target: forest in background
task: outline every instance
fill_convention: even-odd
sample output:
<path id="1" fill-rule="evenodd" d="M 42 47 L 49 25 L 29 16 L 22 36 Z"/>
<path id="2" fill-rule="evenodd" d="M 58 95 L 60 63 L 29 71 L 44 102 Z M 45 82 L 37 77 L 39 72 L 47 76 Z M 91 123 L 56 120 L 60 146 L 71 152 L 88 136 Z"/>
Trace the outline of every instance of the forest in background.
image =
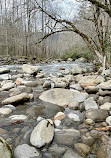
<path id="1" fill-rule="evenodd" d="M 57 58 L 63 56 L 69 52 L 69 56 L 68 57 L 72 56 L 71 52 L 80 52 L 82 50 L 89 54 L 91 51 L 96 59 L 102 63 L 107 59 L 109 64 L 110 62 L 111 38 L 110 34 L 111 30 L 110 28 L 111 24 L 110 16 L 110 12 L 108 12 L 108 8 L 110 10 L 110 0 L 84 0 L 74 1 L 70 0 L 70 3 L 64 0 L 60 1 L 61 0 L 0 0 L 0 55 L 21 56 L 35 56 L 39 59 L 48 58 Z M 43 41 L 40 39 L 44 39 Z"/>

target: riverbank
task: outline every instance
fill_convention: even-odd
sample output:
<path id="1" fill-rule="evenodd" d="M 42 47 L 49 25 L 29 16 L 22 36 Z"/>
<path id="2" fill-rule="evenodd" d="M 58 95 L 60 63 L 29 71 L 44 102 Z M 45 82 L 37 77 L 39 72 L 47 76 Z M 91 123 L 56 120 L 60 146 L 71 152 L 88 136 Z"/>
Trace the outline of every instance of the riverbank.
<path id="1" fill-rule="evenodd" d="M 103 76 L 96 74 L 98 73 L 93 72 L 93 68 L 82 64 L 75 64 L 68 67 L 64 65 L 57 65 L 54 67 L 49 66 L 46 71 L 46 66 L 44 66 L 42 71 L 42 66 L 21 65 L 19 68 L 15 67 L 15 69 L 10 67 L 10 68 L 5 67 L 0 68 L 0 74 L 2 74 L 0 81 L 1 86 L 0 89 L 0 101 L 1 105 L 0 112 L 0 135 L 5 141 L 2 140 L 0 146 L 0 157 L 2 157 L 4 152 L 4 158 L 11 158 L 12 152 L 15 158 L 28 158 L 32 157 L 49 158 L 96 158 L 106 158 L 111 157 L 111 139 L 110 135 L 111 127 L 111 80 L 110 76 Z M 12 149 L 7 148 L 6 142 L 10 145 Z"/>

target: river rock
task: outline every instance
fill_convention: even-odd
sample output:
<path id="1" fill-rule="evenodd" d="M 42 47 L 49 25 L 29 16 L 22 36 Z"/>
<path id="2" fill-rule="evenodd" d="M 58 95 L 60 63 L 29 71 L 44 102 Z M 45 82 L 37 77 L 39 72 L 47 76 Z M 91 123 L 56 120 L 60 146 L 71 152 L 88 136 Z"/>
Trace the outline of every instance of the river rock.
<path id="1" fill-rule="evenodd" d="M 76 152 L 70 149 L 68 149 L 62 158 L 84 158 L 82 157 L 76 153 Z"/>
<path id="2" fill-rule="evenodd" d="M 45 81 L 43 85 L 43 88 L 48 88 L 46 89 L 51 88 L 51 82 L 49 81 Z"/>
<path id="3" fill-rule="evenodd" d="M 0 108 L 0 114 L 7 115 L 11 113 L 13 111 L 9 108 Z"/>
<path id="4" fill-rule="evenodd" d="M 79 102 L 78 101 L 74 101 L 70 103 L 69 102 L 68 106 L 70 109 L 77 110 L 79 107 Z"/>
<path id="5" fill-rule="evenodd" d="M 97 87 L 104 90 L 111 90 L 111 80 L 106 81 L 108 82 L 104 82 L 98 85 Z"/>
<path id="6" fill-rule="evenodd" d="M 111 158 L 111 145 L 102 145 L 97 152 L 97 158 Z"/>
<path id="7" fill-rule="evenodd" d="M 38 83 L 37 81 L 25 81 L 24 84 L 25 85 L 28 87 L 37 87 Z"/>
<path id="8" fill-rule="evenodd" d="M 80 143 L 76 143 L 78 144 L 75 144 L 75 147 L 76 151 L 82 155 L 87 155 L 90 151 L 90 147 L 88 145 Z"/>
<path id="9" fill-rule="evenodd" d="M 99 109 L 104 109 L 110 111 L 111 109 L 111 103 L 107 102 L 99 107 L 101 108 Z"/>
<path id="10" fill-rule="evenodd" d="M 0 138 L 0 158 L 13 158 L 13 156 L 12 151 L 10 147 L 5 140 L 1 137 Z"/>
<path id="11" fill-rule="evenodd" d="M 84 135 L 81 137 L 83 143 L 89 146 L 92 146 L 94 144 L 95 140 L 95 138 L 89 135 L 90 136 Z"/>
<path id="12" fill-rule="evenodd" d="M 84 101 L 85 110 L 94 109 L 98 109 L 98 105 L 96 103 L 93 99 L 92 97 L 89 98 Z"/>
<path id="13" fill-rule="evenodd" d="M 32 158 L 37 157 L 41 158 L 39 157 L 40 155 L 40 154 L 35 147 L 32 147 L 27 144 L 23 144 L 18 146 L 15 148 L 14 154 L 15 158 L 29 158 L 34 157 Z"/>
<path id="14" fill-rule="evenodd" d="M 86 76 L 84 77 L 79 81 L 80 85 L 84 88 L 91 86 L 96 86 L 98 83 L 96 79 L 95 79 L 91 76 Z"/>
<path id="15" fill-rule="evenodd" d="M 66 145 L 70 146 L 77 142 L 78 142 L 78 141 L 80 137 L 80 132 L 78 130 L 74 129 L 65 129 L 57 131 L 55 133 L 54 141 L 59 145 Z"/>
<path id="16" fill-rule="evenodd" d="M 55 88 L 66 88 L 67 86 L 67 84 L 65 82 L 61 81 L 59 82 L 55 82 L 54 85 Z"/>
<path id="17" fill-rule="evenodd" d="M 80 91 L 83 90 L 83 89 L 79 83 L 75 84 L 70 85 L 71 90 L 72 89 L 75 89 Z"/>
<path id="18" fill-rule="evenodd" d="M 47 120 L 43 120 L 40 122 L 39 123 L 34 129 L 31 134 L 30 139 L 30 143 L 34 146 L 38 148 L 39 148 L 45 145 L 45 144 L 49 144 L 52 140 L 54 135 L 54 128 L 52 124 L 49 124 L 51 123 Z"/>
<path id="19" fill-rule="evenodd" d="M 52 89 L 44 92 L 42 94 L 39 98 L 44 101 L 47 102 L 48 102 L 59 105 L 60 106 L 65 106 L 69 104 L 69 103 L 74 101 L 83 102 L 88 96 L 88 94 L 86 93 L 81 93 L 78 91 L 74 90 L 72 91 L 67 89 L 57 88 L 56 89 Z"/>
<path id="20" fill-rule="evenodd" d="M 24 64 L 22 67 L 23 72 L 28 74 L 32 74 L 35 73 L 40 72 L 41 69 L 39 68 L 41 67 L 29 65 L 28 64 Z"/>
<path id="21" fill-rule="evenodd" d="M 90 109 L 86 111 L 86 117 L 87 119 L 91 119 L 96 122 L 100 122 L 104 120 L 108 117 L 108 111 L 107 110 L 99 109 Z"/>
<path id="22" fill-rule="evenodd" d="M 52 157 L 57 158 L 61 158 L 64 153 L 65 153 L 67 149 L 64 147 L 60 147 L 56 144 L 52 145 L 51 144 L 51 148 L 50 146 L 48 150 L 49 152 L 50 154 L 51 152 Z"/>
<path id="23" fill-rule="evenodd" d="M 54 120 L 61 120 L 65 118 L 66 116 L 63 112 L 59 112 L 54 116 Z"/>
<path id="24" fill-rule="evenodd" d="M 64 111 L 64 108 L 54 104 L 48 103 L 43 103 L 43 105 L 39 106 L 35 106 L 31 107 L 25 111 L 27 112 L 25 113 L 30 114 L 28 115 L 34 117 L 35 116 L 36 117 L 41 116 L 45 118 L 51 118 L 55 116 L 58 112 L 60 112 Z"/>
<path id="25" fill-rule="evenodd" d="M 9 119 L 14 120 L 26 120 L 27 118 L 27 116 L 23 115 L 13 115 L 9 117 Z"/>
<path id="26" fill-rule="evenodd" d="M 75 121 L 80 121 L 80 119 L 78 115 L 73 113 L 70 113 L 69 112 L 68 117 L 74 120 Z"/>
<path id="27" fill-rule="evenodd" d="M 2 90 L 5 91 L 6 91 L 14 87 L 15 85 L 15 84 L 10 82 L 8 83 L 7 83 L 2 86 Z"/>
<path id="28" fill-rule="evenodd" d="M 87 86 L 85 89 L 85 91 L 88 93 L 92 93 L 90 94 L 94 93 L 94 94 L 98 92 L 99 89 L 95 86 Z"/>
<path id="29" fill-rule="evenodd" d="M 9 69 L 5 68 L 0 68 L 0 74 L 9 73 L 11 71 Z"/>
<path id="30" fill-rule="evenodd" d="M 27 93 L 21 93 L 21 94 L 14 96 L 8 98 L 2 101 L 2 104 L 12 104 L 17 103 L 23 101 L 25 101 L 31 99 L 31 96 Z"/>
<path id="31" fill-rule="evenodd" d="M 72 74 L 74 75 L 81 74 L 87 71 L 86 69 L 78 65 L 74 65 L 74 66 L 71 71 Z"/>
<path id="32" fill-rule="evenodd" d="M 106 123 L 110 126 L 111 126 L 111 116 L 108 116 L 106 119 Z"/>

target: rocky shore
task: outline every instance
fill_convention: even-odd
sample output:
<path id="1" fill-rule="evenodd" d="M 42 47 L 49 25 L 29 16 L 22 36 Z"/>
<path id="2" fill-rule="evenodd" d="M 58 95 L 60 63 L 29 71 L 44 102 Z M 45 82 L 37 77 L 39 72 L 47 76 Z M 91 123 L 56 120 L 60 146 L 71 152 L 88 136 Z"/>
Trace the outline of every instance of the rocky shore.
<path id="1" fill-rule="evenodd" d="M 7 69 L 5 66 L 0 69 L 0 134 L 0 158 L 110 158 L 111 156 L 111 78 L 109 74 L 103 76 L 96 73 L 91 69 L 87 69 L 77 65 L 71 69 L 67 69 L 63 67 L 60 68 L 57 75 L 50 74 L 50 68 L 48 74 L 42 73 L 40 68 L 42 67 L 25 64 L 19 69 L 15 70 Z"/>

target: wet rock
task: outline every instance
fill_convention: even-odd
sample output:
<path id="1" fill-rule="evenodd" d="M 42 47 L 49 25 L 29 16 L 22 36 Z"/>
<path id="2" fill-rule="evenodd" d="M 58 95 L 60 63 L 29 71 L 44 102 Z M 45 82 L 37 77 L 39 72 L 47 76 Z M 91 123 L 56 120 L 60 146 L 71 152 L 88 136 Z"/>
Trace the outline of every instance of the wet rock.
<path id="1" fill-rule="evenodd" d="M 62 158 L 84 158 L 82 157 L 76 153 L 76 152 L 70 149 L 68 149 Z"/>
<path id="2" fill-rule="evenodd" d="M 71 128 L 76 127 L 74 128 L 78 127 L 79 123 L 80 125 L 80 121 L 74 121 L 74 119 L 72 119 L 67 116 L 62 120 L 61 119 L 61 123 L 62 127 L 69 128 Z"/>
<path id="3" fill-rule="evenodd" d="M 12 151 L 10 147 L 5 140 L 1 137 L 0 138 L 0 158 L 12 158 L 13 156 L 13 155 Z"/>
<path id="4" fill-rule="evenodd" d="M 40 158 L 41 157 L 39 151 L 36 151 L 38 150 L 34 147 L 32 147 L 27 144 L 23 144 L 18 146 L 15 148 L 14 154 L 15 158 L 32 158 L 30 157 L 34 158 L 35 157 Z"/>
<path id="5" fill-rule="evenodd" d="M 84 135 L 81 137 L 83 143 L 89 146 L 92 146 L 94 144 L 95 140 L 95 138 L 89 135 L 90 136 Z"/>
<path id="6" fill-rule="evenodd" d="M 2 104 L 12 104 L 17 103 L 23 101 L 25 101 L 31 99 L 31 96 L 27 93 L 21 93 L 21 94 L 14 96 L 8 98 L 2 101 Z"/>
<path id="7" fill-rule="evenodd" d="M 106 119 L 106 123 L 110 126 L 111 126 L 111 116 L 108 116 Z"/>
<path id="8" fill-rule="evenodd" d="M 45 118 L 51 118 L 55 116 L 58 112 L 60 112 L 64 111 L 64 108 L 54 104 L 48 103 L 44 103 L 43 105 L 39 106 L 35 106 L 30 108 L 26 110 L 26 113 L 30 115 L 29 116 L 35 117 L 34 116 L 36 117 L 41 116 Z"/>
<path id="9" fill-rule="evenodd" d="M 75 143 L 78 142 L 78 141 L 80 137 L 80 132 L 78 130 L 72 129 L 62 129 L 64 130 L 56 131 L 55 133 L 54 140 L 58 145 L 62 145 L 71 146 Z"/>
<path id="10" fill-rule="evenodd" d="M 34 146 L 38 148 L 39 148 L 45 145 L 45 144 L 49 144 L 52 140 L 54 135 L 54 128 L 52 124 L 49 124 L 51 123 L 47 120 L 42 120 L 34 129 L 31 134 L 30 139 L 30 143 Z"/>
<path id="11" fill-rule="evenodd" d="M 59 157 L 57 158 L 62 157 L 62 155 L 66 152 L 66 148 L 64 147 L 59 147 L 56 143 L 54 146 L 53 144 L 50 148 L 49 146 L 48 152 L 49 150 L 49 154 L 50 152 L 53 157 Z"/>
<path id="12" fill-rule="evenodd" d="M 108 111 L 107 110 L 99 109 L 90 109 L 86 111 L 86 117 L 87 119 L 91 119 L 95 122 L 100 122 L 105 120 L 108 116 Z"/>
<path id="13" fill-rule="evenodd" d="M 96 103 L 93 99 L 92 97 L 89 98 L 84 101 L 85 110 L 94 109 L 98 109 L 98 105 Z"/>
<path id="14" fill-rule="evenodd" d="M 24 64 L 22 67 L 23 72 L 28 74 L 32 74 L 35 73 L 40 72 L 41 69 L 39 68 L 41 67 L 29 65 L 28 64 Z"/>
<path id="15" fill-rule="evenodd" d="M 104 109 L 109 111 L 110 109 L 111 111 L 111 103 L 107 102 L 99 107 L 101 108 L 99 109 Z"/>
<path id="16" fill-rule="evenodd" d="M 0 74 L 9 73 L 11 71 L 9 69 L 5 68 L 0 68 Z"/>
<path id="17" fill-rule="evenodd" d="M 111 156 L 111 146 L 109 145 L 105 145 L 101 146 L 97 152 L 97 158 L 110 158 Z"/>
<path id="18" fill-rule="evenodd" d="M 74 101 L 83 102 L 88 96 L 88 94 L 86 93 L 80 93 L 80 92 L 75 90 L 73 91 L 67 90 L 69 89 L 55 88 L 57 89 L 53 89 L 43 92 L 43 93 L 39 98 L 44 101 L 47 102 L 48 102 L 59 105 L 60 106 L 65 106 L 69 104 L 69 103 Z"/>
<path id="19" fill-rule="evenodd" d="M 89 154 L 90 150 L 90 147 L 88 145 L 80 143 L 76 143 L 78 144 L 75 144 L 75 147 L 76 151 L 82 155 L 86 155 Z"/>
<path id="20" fill-rule="evenodd" d="M 7 115 L 11 113 L 13 111 L 9 108 L 0 108 L 0 114 Z"/>

